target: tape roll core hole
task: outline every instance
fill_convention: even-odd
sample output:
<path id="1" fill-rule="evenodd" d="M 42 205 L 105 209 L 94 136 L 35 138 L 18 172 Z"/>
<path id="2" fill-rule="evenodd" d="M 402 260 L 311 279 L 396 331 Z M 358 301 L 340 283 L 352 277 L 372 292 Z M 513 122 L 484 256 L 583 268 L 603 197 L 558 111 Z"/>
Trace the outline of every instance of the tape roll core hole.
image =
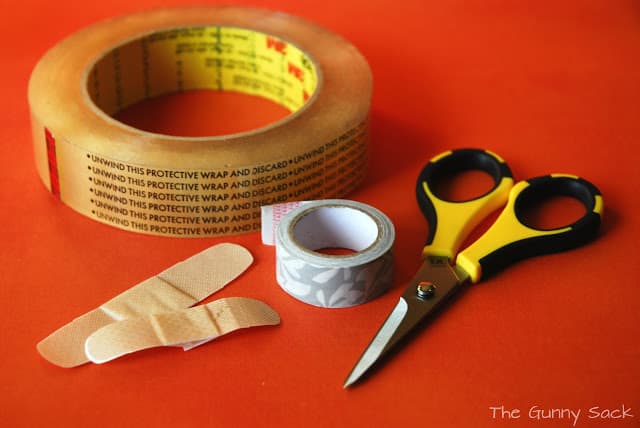
<path id="1" fill-rule="evenodd" d="M 295 221 L 290 230 L 294 241 L 305 249 L 326 255 L 341 256 L 349 255 L 350 253 L 364 251 L 378 241 L 380 232 L 377 222 L 373 218 L 363 211 L 348 207 L 318 207 L 305 213 Z"/>
<path id="2" fill-rule="evenodd" d="M 304 52 L 289 42 L 278 37 L 252 30 L 234 27 L 207 26 L 203 27 L 187 27 L 155 32 L 131 40 L 105 53 L 88 69 L 86 87 L 89 97 L 98 110 L 125 124 L 145 131 L 176 136 L 200 137 L 243 132 L 268 126 L 302 110 L 305 105 L 312 101 L 319 85 L 320 71 L 315 62 Z"/>

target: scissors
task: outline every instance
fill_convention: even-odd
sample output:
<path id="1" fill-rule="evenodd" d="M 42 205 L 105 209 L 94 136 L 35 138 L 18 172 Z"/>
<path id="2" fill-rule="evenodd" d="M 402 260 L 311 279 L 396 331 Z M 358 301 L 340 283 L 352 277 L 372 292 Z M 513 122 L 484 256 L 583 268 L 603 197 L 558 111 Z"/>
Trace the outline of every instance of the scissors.
<path id="1" fill-rule="evenodd" d="M 460 149 L 445 152 L 432 158 L 419 174 L 416 189 L 418 203 L 430 226 L 427 241 L 422 253 L 423 264 L 345 381 L 345 388 L 355 383 L 379 361 L 389 355 L 391 350 L 460 291 L 467 282 L 475 283 L 509 265 L 525 258 L 568 250 L 583 245 L 596 237 L 601 221 L 603 202 L 600 191 L 587 180 L 569 174 L 552 174 L 521 181 L 515 185 L 510 168 L 501 157 L 487 150 L 473 149 Z M 582 217 L 571 224 L 551 229 L 543 229 L 528 225 L 524 216 L 525 212 L 556 196 L 576 198 L 586 209 Z M 448 177 L 474 170 L 484 171 L 493 178 L 494 186 L 483 195 L 463 201 L 452 201 L 442 197 L 435 191 L 437 184 Z M 457 254 L 458 249 L 473 229 L 492 212 L 506 205 L 491 227 L 470 246 Z"/>

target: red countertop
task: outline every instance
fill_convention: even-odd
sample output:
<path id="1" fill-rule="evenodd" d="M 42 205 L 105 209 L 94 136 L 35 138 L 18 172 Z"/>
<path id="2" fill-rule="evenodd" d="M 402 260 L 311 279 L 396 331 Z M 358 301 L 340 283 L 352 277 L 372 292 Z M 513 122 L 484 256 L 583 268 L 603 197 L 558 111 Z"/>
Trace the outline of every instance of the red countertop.
<path id="1" fill-rule="evenodd" d="M 274 248 L 263 246 L 257 233 L 227 238 L 177 239 L 148 236 L 118 230 L 81 216 L 54 198 L 41 184 L 34 167 L 26 89 L 29 75 L 38 58 L 61 38 L 98 20 L 169 3 L 152 0 L 96 2 L 28 0 L 0 6 L 3 46 L 0 161 L 1 188 L 0 324 L 4 349 L 0 361 L 0 420 L 4 426 L 204 426 L 227 427 L 286 426 L 453 426 L 639 426 L 640 420 L 640 285 L 638 281 L 640 106 L 640 5 L 631 1 L 404 1 L 255 2 L 250 4 L 302 16 L 344 36 L 360 49 L 371 65 L 375 82 L 371 119 L 371 168 L 365 183 L 348 197 L 381 208 L 396 225 L 396 276 L 392 290 L 366 305 L 332 311 L 305 305 L 281 292 L 275 280 Z M 428 229 L 414 199 L 415 178 L 426 160 L 446 149 L 482 146 L 506 158 L 517 180 L 558 171 L 586 177 L 601 189 L 606 206 L 601 234 L 595 242 L 574 251 L 527 260 L 475 286 L 372 376 L 352 389 L 342 390 L 344 379 L 418 267 L 420 251 Z M 62 369 L 41 358 L 34 345 L 52 331 L 140 281 L 213 244 L 227 241 L 247 246 L 256 262 L 243 276 L 214 297 L 243 296 L 262 299 L 281 313 L 282 325 L 238 332 L 186 353 L 176 347 L 148 350 L 105 364 Z M 582 412 L 574 422 L 566 411 L 544 420 L 538 410 L 565 409 Z M 276 117 L 279 111 L 263 105 L 254 120 Z M 196 97 L 188 103 L 203 106 L 212 101 Z M 601 416 L 620 416 L 624 405 L 626 418 L 605 419 Z M 229 97 L 237 105 L 251 101 Z"/>

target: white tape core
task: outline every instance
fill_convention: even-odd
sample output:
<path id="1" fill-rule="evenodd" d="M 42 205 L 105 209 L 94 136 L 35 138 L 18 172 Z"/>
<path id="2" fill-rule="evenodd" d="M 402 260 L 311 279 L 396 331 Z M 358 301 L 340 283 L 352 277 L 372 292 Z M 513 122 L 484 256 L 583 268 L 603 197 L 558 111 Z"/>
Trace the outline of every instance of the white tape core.
<path id="1" fill-rule="evenodd" d="M 370 216 L 361 210 L 343 206 L 321 206 L 307 212 L 297 220 L 292 229 L 293 238 L 303 247 L 312 250 L 327 248 L 343 248 L 358 251 L 362 251 L 374 244 L 378 240 L 379 234 L 378 225 Z"/>

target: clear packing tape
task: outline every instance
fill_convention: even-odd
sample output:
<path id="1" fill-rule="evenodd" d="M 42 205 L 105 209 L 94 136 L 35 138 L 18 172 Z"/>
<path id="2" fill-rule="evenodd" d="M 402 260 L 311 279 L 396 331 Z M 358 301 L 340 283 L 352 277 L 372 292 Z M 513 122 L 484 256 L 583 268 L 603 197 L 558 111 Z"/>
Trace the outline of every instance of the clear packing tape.
<path id="1" fill-rule="evenodd" d="M 369 138 L 368 121 L 372 89 L 372 74 L 364 57 L 351 43 L 319 26 L 283 13 L 237 6 L 197 6 L 152 10 L 107 20 L 78 31 L 51 48 L 35 67 L 28 86 L 36 167 L 42 181 L 55 197 L 81 214 L 110 225 L 135 232 L 174 237 L 224 236 L 260 230 L 260 206 L 294 200 L 345 196 L 357 187 L 366 176 Z M 122 110 L 145 99 L 192 90 L 232 91 L 267 99 L 292 112 L 289 116 L 256 130 L 227 135 L 198 137 L 163 135 L 136 129 L 112 118 Z M 215 112 L 196 111 L 192 114 L 215 116 Z"/>
<path id="2" fill-rule="evenodd" d="M 135 349 L 142 345 L 135 345 L 133 338 L 140 334 L 131 330 L 131 324 L 159 326 L 160 337 L 171 337 L 167 343 L 183 346 L 186 350 L 233 330 L 249 326 L 275 324 L 279 322 L 277 314 L 263 304 L 257 305 L 250 299 L 237 298 L 219 303 L 213 302 L 200 309 L 193 308 L 186 312 L 182 311 L 205 299 L 234 280 L 252 264 L 253 258 L 245 248 L 235 244 L 226 243 L 213 246 L 189 258 L 142 282 L 62 327 L 37 344 L 37 348 L 41 355 L 50 362 L 62 367 L 74 367 L 90 361 L 85 352 L 85 343 L 91 335 L 99 333 L 102 328 L 109 327 L 106 333 L 100 333 L 93 342 L 100 355 L 105 355 L 107 348 L 112 348 L 114 353 L 121 353 L 125 342 Z M 209 318 L 209 323 L 196 321 L 211 310 L 217 312 L 221 308 L 227 310 L 220 313 L 225 316 Z M 112 336 L 114 341 L 107 340 L 110 331 L 120 332 Z M 148 318 L 154 314 L 163 314 L 156 317 Z M 175 320 L 188 321 L 182 324 Z"/>

